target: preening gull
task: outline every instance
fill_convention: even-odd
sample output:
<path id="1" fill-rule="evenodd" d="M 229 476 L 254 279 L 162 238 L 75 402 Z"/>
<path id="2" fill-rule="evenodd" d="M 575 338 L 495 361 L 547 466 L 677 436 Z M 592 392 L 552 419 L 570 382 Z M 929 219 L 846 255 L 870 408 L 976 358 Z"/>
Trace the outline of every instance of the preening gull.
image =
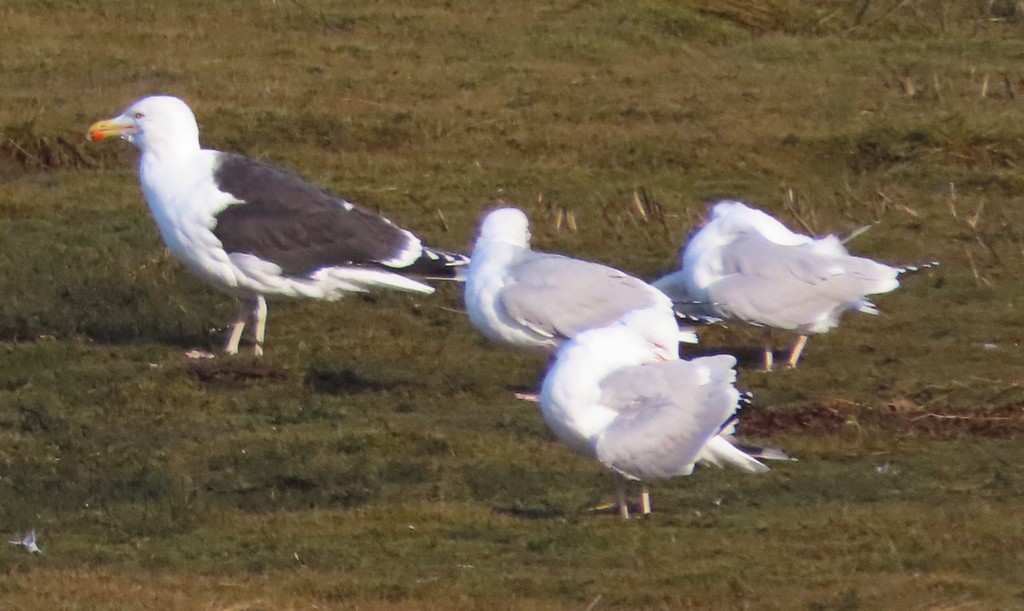
<path id="1" fill-rule="evenodd" d="M 200 148 L 198 127 L 194 114 L 184 101 L 170 96 L 150 96 L 137 101 L 117 117 L 96 123 L 88 129 L 89 139 L 98 140 L 118 136 L 134 144 L 141 153 L 138 170 L 144 195 L 168 249 L 194 273 L 219 289 L 242 300 L 224 350 L 235 354 L 248 317 L 254 317 L 255 354 L 262 355 L 266 318 L 266 296 L 336 300 L 348 292 L 363 292 L 382 287 L 429 294 L 434 290 L 421 279 L 458 279 L 459 268 L 467 264 L 467 257 L 425 247 L 416 236 L 388 220 L 334 196 L 286 170 L 235 154 Z"/>
<path id="2" fill-rule="evenodd" d="M 772 368 L 771 329 L 792 330 L 799 334 L 788 359 L 788 367 L 795 367 L 810 334 L 826 332 L 838 325 L 841 313 L 851 310 L 874 314 L 879 312 L 867 296 L 891 291 L 899 286 L 899 275 L 928 266 L 894 267 L 849 254 L 839 239 L 831 235 L 819 238 L 794 233 L 768 214 L 736 201 L 723 201 L 714 205 L 708 222 L 689 239 L 681 253 L 681 269 L 652 283 L 683 307 L 766 328 L 764 360 L 765 371 Z"/>
<path id="3" fill-rule="evenodd" d="M 678 335 L 674 318 L 655 308 L 629 312 L 612 326 L 584 331 L 558 349 L 555 363 L 544 378 L 541 396 L 542 414 L 558 438 L 573 450 L 599 461 L 616 474 L 616 504 L 623 519 L 630 516 L 625 494 L 625 481 L 662 479 L 690 474 L 698 461 L 758 473 L 769 470 L 766 465 L 734 445 L 730 436 L 742 395 L 735 387 L 735 357 L 723 355 L 681 360 L 678 355 Z M 650 499 L 646 484 L 642 484 L 640 503 L 642 514 L 651 513 Z M 777 450 L 764 450 L 760 457 L 790 459 Z"/>
<path id="4" fill-rule="evenodd" d="M 515 208 L 499 208 L 488 213 L 483 219 L 470 260 L 464 291 L 465 302 L 470 320 L 488 338 L 517 346 L 550 350 L 585 330 L 610 325 L 626 313 L 637 309 L 656 308 L 672 314 L 672 302 L 665 294 L 643 281 L 611 267 L 560 255 L 535 252 L 530 249 L 529 223 L 526 214 Z M 690 330 L 684 330 L 681 337 L 686 341 L 696 342 L 696 335 Z"/>

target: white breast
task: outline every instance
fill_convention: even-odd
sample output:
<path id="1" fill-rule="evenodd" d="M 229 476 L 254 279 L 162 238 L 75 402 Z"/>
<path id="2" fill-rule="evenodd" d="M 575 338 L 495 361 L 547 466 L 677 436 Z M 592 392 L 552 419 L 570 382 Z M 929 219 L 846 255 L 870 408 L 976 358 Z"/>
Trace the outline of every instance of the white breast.
<path id="1" fill-rule="evenodd" d="M 204 150 L 185 159 L 171 161 L 156 158 L 150 153 L 143 154 L 140 161 L 139 174 L 143 192 L 165 244 L 175 256 L 200 277 L 228 293 L 246 294 L 250 291 L 240 288 L 241 279 L 212 230 L 215 225 L 215 214 L 235 200 L 231 195 L 218 190 L 213 178 L 217 152 Z"/>
<path id="2" fill-rule="evenodd" d="M 515 263 L 523 249 L 507 243 L 496 242 L 477 245 L 471 256 L 464 294 L 468 315 L 472 323 L 486 336 L 490 339 L 524 347 L 552 348 L 558 344 L 555 340 L 543 337 L 508 318 L 498 302 L 500 294 L 506 284 L 509 266 Z"/>

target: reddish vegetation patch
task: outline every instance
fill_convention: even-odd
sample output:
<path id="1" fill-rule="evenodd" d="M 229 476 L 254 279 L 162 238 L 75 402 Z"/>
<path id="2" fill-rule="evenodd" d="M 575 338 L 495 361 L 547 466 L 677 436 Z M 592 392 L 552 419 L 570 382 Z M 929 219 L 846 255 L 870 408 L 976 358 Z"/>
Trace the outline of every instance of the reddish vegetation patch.
<path id="1" fill-rule="evenodd" d="M 849 426 L 880 429 L 902 436 L 918 436 L 946 438 L 968 435 L 996 438 L 1024 437 L 1024 405 L 1012 405 L 978 410 L 953 412 L 929 410 L 906 401 L 897 401 L 882 409 L 869 408 L 848 403 L 837 403 L 830 405 L 815 404 L 800 408 L 784 410 L 746 410 L 741 417 L 741 433 L 753 437 L 765 437 L 780 433 L 817 435 L 824 436 L 838 434 Z"/>
<path id="2" fill-rule="evenodd" d="M 816 435 L 828 435 L 837 434 L 848 420 L 848 416 L 835 409 L 822 405 L 809 405 L 798 409 L 776 410 L 761 410 L 754 408 L 743 411 L 740 418 L 740 430 L 745 436 L 766 437 L 776 433 L 790 433 L 795 432 Z"/>

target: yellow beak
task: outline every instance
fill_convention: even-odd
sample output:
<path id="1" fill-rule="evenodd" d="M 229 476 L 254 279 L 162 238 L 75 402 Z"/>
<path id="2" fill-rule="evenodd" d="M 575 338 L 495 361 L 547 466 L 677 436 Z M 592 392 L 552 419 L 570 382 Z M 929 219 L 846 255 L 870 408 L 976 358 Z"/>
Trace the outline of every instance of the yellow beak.
<path id="1" fill-rule="evenodd" d="M 122 136 L 134 132 L 135 130 L 134 126 L 120 117 L 101 121 L 95 123 L 88 129 L 87 138 L 93 141 L 101 141 L 109 137 Z"/>

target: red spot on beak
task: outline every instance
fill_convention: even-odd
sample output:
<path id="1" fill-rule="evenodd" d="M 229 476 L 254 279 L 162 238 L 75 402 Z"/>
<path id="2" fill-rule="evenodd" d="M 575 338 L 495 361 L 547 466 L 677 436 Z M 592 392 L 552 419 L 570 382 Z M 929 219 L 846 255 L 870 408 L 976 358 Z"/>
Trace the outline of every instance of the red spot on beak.
<path id="1" fill-rule="evenodd" d="M 92 132 L 88 134 L 89 139 L 93 141 L 101 141 L 105 139 L 105 134 L 101 132 Z"/>

